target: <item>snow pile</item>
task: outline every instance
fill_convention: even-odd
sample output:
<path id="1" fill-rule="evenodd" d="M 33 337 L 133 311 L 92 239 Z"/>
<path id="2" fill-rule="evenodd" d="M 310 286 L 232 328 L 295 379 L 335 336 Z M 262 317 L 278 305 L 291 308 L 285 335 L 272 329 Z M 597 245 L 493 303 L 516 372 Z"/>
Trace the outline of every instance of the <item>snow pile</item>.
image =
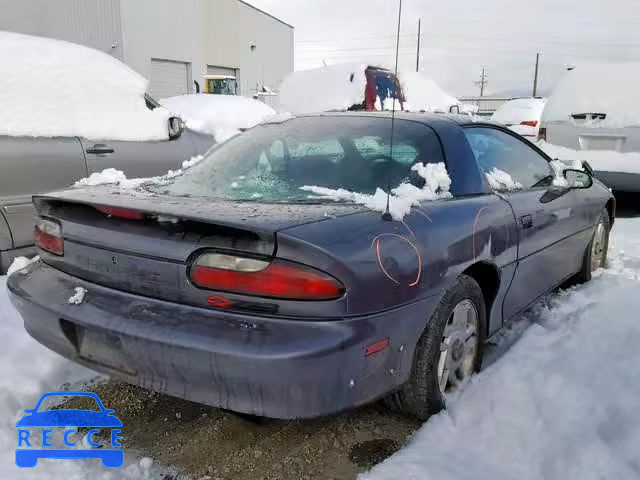
<path id="1" fill-rule="evenodd" d="M 160 140 L 168 138 L 168 124 L 169 112 L 161 108 L 151 110 L 147 108 L 144 97 L 148 84 L 147 80 L 111 56 L 90 48 L 62 41 L 0 31 L 0 131 L 0 135 L 53 137 L 58 136 L 119 140 Z"/>
<path id="2" fill-rule="evenodd" d="M 88 292 L 85 288 L 81 287 L 75 287 L 75 294 L 69 298 L 67 303 L 73 305 L 80 305 L 84 300 L 85 296 Z"/>
<path id="3" fill-rule="evenodd" d="M 630 173 L 640 173 L 640 152 L 632 152 L 624 153 L 613 151 L 589 150 L 575 150 L 568 148 L 551 144 L 543 141 L 538 141 L 537 145 L 551 157 L 565 162 L 580 162 L 580 166 L 586 160 L 595 171 L 623 172 Z"/>
<path id="4" fill-rule="evenodd" d="M 605 113 L 607 118 L 583 124 L 585 126 L 616 128 L 631 126 L 640 126 L 640 110 L 637 106 L 637 99 L 640 93 L 640 63 L 589 64 L 581 65 L 566 73 L 549 98 L 542 115 L 542 122 L 559 121 L 572 121 L 571 114 L 596 113 Z"/>
<path id="5" fill-rule="evenodd" d="M 297 115 L 317 112 L 337 110 L 345 110 L 356 104 L 363 104 L 365 97 L 366 80 L 365 71 L 368 65 L 357 63 L 344 63 L 319 68 L 294 72 L 288 75 L 280 85 L 279 100 L 279 110 Z"/>
<path id="6" fill-rule="evenodd" d="M 153 464 L 148 460 L 138 462 L 133 456 L 131 449 L 125 449 L 125 466 L 115 470 L 103 468 L 99 460 L 40 460 L 34 469 L 20 469 L 15 465 L 13 452 L 17 446 L 16 421 L 23 417 L 25 408 L 33 408 L 42 394 L 49 391 L 65 390 L 84 390 L 83 384 L 98 378 L 95 373 L 61 357 L 37 343 L 24 330 L 22 319 L 9 302 L 6 286 L 6 276 L 0 276 L 0 336 L 3 340 L 2 359 L 0 363 L 0 450 L 6 453 L 0 457 L 0 477 L 4 480 L 80 480 L 84 479 L 109 480 L 116 478 L 124 480 L 140 480 L 165 477 L 154 464 L 153 471 L 149 471 Z M 54 436 L 59 439 L 59 432 L 54 430 Z"/>
<path id="7" fill-rule="evenodd" d="M 275 110 L 262 102 L 242 96 L 209 94 L 194 94 L 192 95 L 183 95 L 163 99 L 159 102 L 171 112 L 180 116 L 185 122 L 188 128 L 206 134 L 212 135 L 219 144 L 241 131 L 252 127 L 260 123 L 266 118 L 275 114 Z"/>
<path id="8" fill-rule="evenodd" d="M 132 179 L 128 179 L 122 171 L 114 168 L 107 168 L 100 172 L 94 172 L 88 177 L 77 181 L 73 186 L 76 187 L 82 187 L 103 185 L 110 184 L 116 185 L 127 189 L 132 188 L 136 188 L 149 179 L 142 178 Z"/>
<path id="9" fill-rule="evenodd" d="M 89 177 L 79 180 L 72 187 L 84 187 L 104 185 L 112 185 L 117 186 L 123 189 L 133 189 L 137 188 L 144 183 L 151 182 L 162 182 L 174 178 L 183 174 L 186 169 L 190 168 L 200 162 L 204 157 L 202 154 L 191 158 L 183 162 L 181 168 L 175 171 L 170 170 L 163 176 L 139 178 L 128 179 L 123 171 L 112 168 L 107 168 L 100 172 L 94 172 Z"/>
<path id="10" fill-rule="evenodd" d="M 30 264 L 39 260 L 40 256 L 36 256 L 31 259 L 23 256 L 15 258 L 12 263 L 9 267 L 7 271 L 7 276 L 9 276 L 24 268 Z"/>
<path id="11" fill-rule="evenodd" d="M 506 172 L 505 172 L 495 167 L 491 171 L 484 173 L 489 183 L 491 188 L 498 191 L 514 191 L 522 189 L 522 184 L 516 181 Z"/>
<path id="12" fill-rule="evenodd" d="M 422 189 L 408 183 L 404 183 L 393 189 L 390 195 L 378 187 L 373 195 L 354 192 L 343 189 L 333 189 L 316 186 L 302 186 L 301 190 L 308 191 L 318 196 L 329 198 L 336 201 L 347 201 L 363 205 L 372 210 L 385 213 L 387 205 L 387 199 L 389 199 L 389 212 L 394 220 L 402 220 L 410 211 L 412 206 L 417 205 L 422 201 L 430 201 L 452 197 L 449 191 L 451 183 L 445 164 L 441 162 L 436 164 L 416 164 L 410 169 L 417 172 L 425 181 L 425 185 Z"/>
<path id="13" fill-rule="evenodd" d="M 400 72 L 399 79 L 406 99 L 405 110 L 412 111 L 442 112 L 448 113 L 451 106 L 460 105 L 459 101 L 454 97 L 444 92 L 436 82 L 422 73 L 418 72 Z"/>
<path id="14" fill-rule="evenodd" d="M 638 412 L 638 399 L 640 395 L 640 351 L 637 347 L 640 329 L 637 313 L 640 307 L 640 219 L 618 219 L 613 232 L 613 242 L 619 250 L 611 252 L 609 267 L 589 283 L 552 296 L 518 321 L 530 323 L 529 327 L 510 350 L 470 381 L 459 394 L 447 399 L 448 410 L 430 419 L 414 436 L 406 447 L 360 479 L 449 480 L 474 479 L 519 480 L 611 479 L 630 480 L 640 478 L 640 416 Z"/>

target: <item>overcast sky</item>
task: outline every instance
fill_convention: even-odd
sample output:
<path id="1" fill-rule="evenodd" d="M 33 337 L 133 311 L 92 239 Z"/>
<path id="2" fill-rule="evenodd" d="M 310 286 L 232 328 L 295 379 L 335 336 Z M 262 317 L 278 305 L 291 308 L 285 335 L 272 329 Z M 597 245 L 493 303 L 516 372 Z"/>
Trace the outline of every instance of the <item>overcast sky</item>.
<path id="1" fill-rule="evenodd" d="M 543 92 L 548 91 L 564 72 L 567 65 L 598 62 L 640 61 L 640 0 L 403 0 L 399 69 L 415 69 L 418 18 L 422 19 L 421 70 L 434 78 L 445 90 L 456 96 L 477 94 L 480 88 L 473 83 L 479 79 L 482 66 L 487 67 L 488 93 L 515 92 L 531 92 L 536 52 L 542 52 L 539 85 Z M 254 5 L 295 26 L 295 68 L 302 69 L 322 66 L 324 60 L 328 63 L 360 61 L 390 66 L 394 63 L 395 35 L 397 26 L 398 0 L 248 0 Z"/>

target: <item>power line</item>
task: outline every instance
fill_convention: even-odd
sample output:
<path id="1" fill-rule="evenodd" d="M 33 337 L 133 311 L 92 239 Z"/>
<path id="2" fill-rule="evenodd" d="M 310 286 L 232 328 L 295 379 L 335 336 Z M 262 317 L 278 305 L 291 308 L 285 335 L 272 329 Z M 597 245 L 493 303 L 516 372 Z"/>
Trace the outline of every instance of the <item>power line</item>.
<path id="1" fill-rule="evenodd" d="M 640 44 L 626 43 L 605 43 L 558 41 L 555 40 L 527 39 L 518 38 L 518 43 L 527 43 L 574 46 L 595 47 L 640 48 Z M 486 41 L 512 44 L 513 40 L 505 38 L 478 36 L 461 35 L 439 34 L 422 34 L 421 37 L 452 39 L 464 39 Z M 381 35 L 377 36 L 350 38 L 334 39 L 320 39 L 296 41 L 296 43 L 338 43 L 348 41 L 359 41 L 392 38 L 396 37 L 392 35 Z M 401 34 L 402 37 L 415 37 L 415 34 L 406 33 L 408 34 Z"/>
<path id="2" fill-rule="evenodd" d="M 355 41 L 377 39 L 384 38 L 388 38 L 395 39 L 397 35 L 381 35 L 366 37 L 343 38 L 339 39 L 331 38 L 323 39 L 301 40 L 296 40 L 296 43 L 317 43 L 322 42 L 333 43 L 345 41 Z M 416 35 L 413 33 L 408 33 L 404 34 L 400 34 L 399 37 L 413 37 Z"/>

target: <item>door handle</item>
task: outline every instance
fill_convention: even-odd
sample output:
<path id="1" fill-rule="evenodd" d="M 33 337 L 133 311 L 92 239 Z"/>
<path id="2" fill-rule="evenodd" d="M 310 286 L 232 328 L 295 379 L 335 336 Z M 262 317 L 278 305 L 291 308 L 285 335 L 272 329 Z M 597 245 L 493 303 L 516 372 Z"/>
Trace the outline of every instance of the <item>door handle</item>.
<path id="1" fill-rule="evenodd" d="M 114 149 L 104 144 L 95 144 L 94 146 L 86 149 L 86 153 L 93 154 L 101 155 L 102 154 L 109 154 L 114 153 Z"/>
<path id="2" fill-rule="evenodd" d="M 533 226 L 533 222 L 532 215 L 525 215 L 521 217 L 521 224 L 523 229 L 528 229 L 532 227 Z"/>

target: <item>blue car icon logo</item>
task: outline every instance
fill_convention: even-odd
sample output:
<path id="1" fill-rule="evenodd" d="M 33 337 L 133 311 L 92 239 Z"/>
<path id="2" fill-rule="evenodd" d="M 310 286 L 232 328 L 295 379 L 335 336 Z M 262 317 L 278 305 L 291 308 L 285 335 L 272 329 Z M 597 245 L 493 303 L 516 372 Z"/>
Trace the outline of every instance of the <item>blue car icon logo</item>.
<path id="1" fill-rule="evenodd" d="M 16 451 L 15 461 L 17 466 L 23 468 L 34 468 L 40 458 L 57 459 L 100 459 L 104 467 L 111 468 L 121 467 L 124 462 L 124 453 L 119 442 L 122 423 L 114 414 L 114 410 L 105 408 L 96 393 L 75 391 L 69 392 L 62 391 L 43 394 L 34 408 L 25 410 L 25 415 L 15 424 L 18 429 L 18 447 Z M 94 398 L 100 411 L 77 409 L 60 409 L 39 411 L 45 399 L 56 396 L 65 397 L 74 396 L 89 397 Z M 78 428 L 91 428 L 86 434 L 86 439 L 91 448 L 86 449 L 76 448 L 76 442 L 71 441 L 70 435 L 78 433 Z M 109 441 L 109 448 L 105 448 L 93 436 L 110 429 Z M 53 448 L 54 429 L 65 429 L 60 438 L 66 448 Z M 32 429 L 42 428 L 41 434 Z"/>

